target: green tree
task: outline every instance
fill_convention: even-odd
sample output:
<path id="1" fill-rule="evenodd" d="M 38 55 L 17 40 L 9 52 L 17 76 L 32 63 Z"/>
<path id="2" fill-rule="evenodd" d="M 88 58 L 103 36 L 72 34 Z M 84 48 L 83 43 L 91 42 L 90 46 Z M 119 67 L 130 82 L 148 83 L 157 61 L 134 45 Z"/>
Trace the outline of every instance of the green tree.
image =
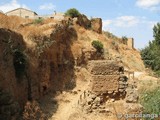
<path id="1" fill-rule="evenodd" d="M 71 18 L 77 17 L 81 14 L 80 13 L 77 9 L 73 8 L 72 8 L 68 10 L 67 10 L 65 14 L 67 16 L 73 17 Z"/>
<path id="2" fill-rule="evenodd" d="M 157 45 L 160 45 L 160 23 L 156 23 L 158 24 L 154 26 L 153 31 L 153 36 L 155 39 Z"/>
<path id="3" fill-rule="evenodd" d="M 153 30 L 153 34 L 154 40 L 152 42 L 150 41 L 148 46 L 141 50 L 141 56 L 143 60 L 145 65 L 147 66 L 145 67 L 149 67 L 153 70 L 158 74 L 160 73 L 160 23 L 156 23 L 158 24 L 154 26 Z"/>

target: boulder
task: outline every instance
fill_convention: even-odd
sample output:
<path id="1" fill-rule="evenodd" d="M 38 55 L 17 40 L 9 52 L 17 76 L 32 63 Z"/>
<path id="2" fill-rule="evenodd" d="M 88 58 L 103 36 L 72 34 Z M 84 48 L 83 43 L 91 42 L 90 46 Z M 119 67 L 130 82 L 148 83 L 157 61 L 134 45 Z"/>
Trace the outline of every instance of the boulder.
<path id="1" fill-rule="evenodd" d="M 127 103 L 134 103 L 138 102 L 138 97 L 139 99 L 138 92 L 136 90 L 132 89 L 127 89 L 126 92 L 127 90 L 127 94 L 125 99 Z"/>

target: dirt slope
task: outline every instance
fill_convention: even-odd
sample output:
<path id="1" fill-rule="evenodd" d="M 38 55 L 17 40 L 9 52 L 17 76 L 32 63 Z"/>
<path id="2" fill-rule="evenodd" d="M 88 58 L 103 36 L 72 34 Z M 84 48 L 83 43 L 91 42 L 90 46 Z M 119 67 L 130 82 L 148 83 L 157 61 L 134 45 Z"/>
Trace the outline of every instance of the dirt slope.
<path id="1" fill-rule="evenodd" d="M 51 109 L 57 109 L 50 114 L 51 119 L 55 119 L 59 120 L 63 119 L 66 120 L 70 119 L 71 120 L 79 116 L 79 119 L 93 119 L 96 115 L 86 116 L 82 112 L 80 116 L 75 108 L 75 107 L 80 94 L 82 94 L 84 90 L 88 88 L 88 85 L 90 81 L 90 75 L 87 73 L 86 66 L 89 60 L 105 59 L 118 60 L 123 61 L 123 65 L 128 69 L 131 69 L 135 71 L 144 71 L 144 66 L 139 53 L 137 50 L 128 48 L 128 46 L 123 44 L 120 39 L 113 39 L 105 35 L 104 33 L 100 34 L 95 32 L 91 29 L 86 29 L 73 22 L 71 25 L 69 20 L 56 21 L 49 19 L 45 20 L 41 23 L 35 24 L 33 20 L 29 20 L 21 18 L 15 16 L 9 17 L 0 14 L 0 19 L 3 19 L 0 22 L 0 27 L 3 31 L 5 30 L 7 34 L 2 34 L 0 47 L 3 54 L 0 55 L 1 59 L 5 59 L 3 49 L 6 48 L 12 50 L 12 45 L 8 47 L 7 43 L 3 43 L 4 39 L 8 39 L 9 34 L 15 34 L 11 37 L 11 41 L 17 43 L 16 46 L 22 47 L 22 51 L 20 51 L 25 57 L 26 63 L 24 69 L 24 76 L 22 75 L 21 79 L 22 83 L 18 83 L 18 79 L 16 75 L 16 69 L 14 68 L 13 61 L 14 54 L 9 54 L 10 59 L 9 63 L 10 67 L 7 66 L 8 62 L 9 61 L 3 60 L 0 69 L 1 69 L 0 73 L 4 78 L 0 77 L 0 88 L 5 90 L 11 92 L 13 99 L 23 106 L 27 100 L 36 99 L 36 100 L 43 99 L 46 94 L 52 93 L 57 94 L 58 91 L 60 94 L 52 97 L 58 102 L 54 103 L 59 107 L 51 107 Z M 91 42 L 94 40 L 98 40 L 102 42 L 104 46 L 104 58 L 96 57 L 96 50 L 92 47 Z M 112 113 L 111 117 L 116 118 L 115 113 L 113 106 L 112 107 Z M 7 68 L 5 74 L 4 73 L 3 68 Z M 96 119 L 103 119 L 97 115 Z M 11 83 L 12 79 L 14 79 L 14 83 Z M 21 94 L 22 90 L 23 90 L 25 94 Z M 18 61 L 20 65 L 22 61 Z M 46 104 L 51 105 L 47 102 L 46 100 Z M 122 103 L 120 101 L 117 105 Z M 15 36 L 21 36 L 20 38 Z M 17 53 L 14 50 L 13 53 Z M 9 83 L 9 89 L 7 86 Z M 53 116 L 54 112 L 57 112 Z M 7 72 L 8 70 L 12 72 Z M 22 101 L 24 103 L 19 103 Z M 25 43 L 25 47 L 23 46 Z M 15 93 L 12 91 L 16 91 Z"/>

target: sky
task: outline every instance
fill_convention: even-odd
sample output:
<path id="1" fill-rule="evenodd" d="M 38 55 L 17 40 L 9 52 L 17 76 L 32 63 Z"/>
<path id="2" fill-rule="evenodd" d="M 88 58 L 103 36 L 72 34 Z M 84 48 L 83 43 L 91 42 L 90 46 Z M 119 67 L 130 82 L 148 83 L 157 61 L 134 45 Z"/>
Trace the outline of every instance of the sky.
<path id="1" fill-rule="evenodd" d="M 70 8 L 74 8 L 79 9 L 80 13 L 84 14 L 88 16 L 88 18 L 94 17 L 98 17 L 102 18 L 103 22 L 103 30 L 108 31 L 114 34 L 119 37 L 125 36 L 131 38 L 129 37 L 133 37 L 135 41 L 135 48 L 139 48 L 139 49 L 143 48 L 148 45 L 149 40 L 153 40 L 153 32 L 152 30 L 154 25 L 158 22 L 159 22 L 160 14 L 160 0 L 75 0 L 23 0 L 0 0 L 0 10 L 4 12 L 5 12 L 21 7 L 29 9 L 34 11 L 40 15 L 54 14 L 54 11 L 60 12 L 64 12 Z"/>

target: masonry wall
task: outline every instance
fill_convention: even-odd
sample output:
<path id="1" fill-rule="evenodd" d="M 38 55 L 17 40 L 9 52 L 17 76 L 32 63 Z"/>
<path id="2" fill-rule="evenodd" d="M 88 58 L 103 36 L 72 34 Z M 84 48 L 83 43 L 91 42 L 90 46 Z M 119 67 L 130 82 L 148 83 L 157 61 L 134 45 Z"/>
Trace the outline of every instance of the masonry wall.
<path id="1" fill-rule="evenodd" d="M 92 84 L 92 90 L 95 92 L 107 93 L 108 91 L 112 91 L 110 92 L 114 91 L 118 91 L 119 86 L 118 82 L 119 78 L 119 75 L 93 75 L 92 78 L 93 79 Z"/>
<path id="2" fill-rule="evenodd" d="M 134 39 L 132 38 L 128 38 L 127 44 L 129 48 L 133 49 L 134 47 Z"/>
<path id="3" fill-rule="evenodd" d="M 118 91 L 119 87 L 119 82 L 120 76 L 119 69 L 119 65 L 117 65 L 117 63 L 113 61 L 104 61 L 100 60 L 98 61 L 93 61 L 89 62 L 88 69 L 91 74 L 92 74 L 91 87 L 91 91 L 100 93 L 107 93 L 108 91 L 110 92 L 114 91 Z"/>

